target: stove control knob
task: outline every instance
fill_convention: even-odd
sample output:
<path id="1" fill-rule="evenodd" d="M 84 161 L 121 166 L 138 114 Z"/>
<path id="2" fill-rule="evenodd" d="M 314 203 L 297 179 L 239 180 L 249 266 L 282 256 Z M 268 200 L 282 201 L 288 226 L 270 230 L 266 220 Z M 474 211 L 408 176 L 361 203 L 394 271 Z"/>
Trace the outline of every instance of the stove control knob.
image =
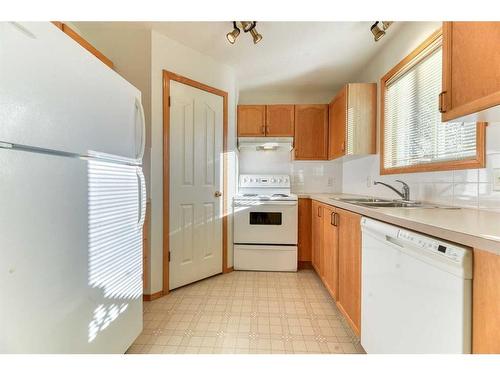
<path id="1" fill-rule="evenodd" d="M 243 182 L 246 183 L 248 182 L 248 178 L 244 178 Z"/>
<path id="2" fill-rule="evenodd" d="M 271 183 L 275 183 L 276 181 L 273 177 L 271 180 Z"/>

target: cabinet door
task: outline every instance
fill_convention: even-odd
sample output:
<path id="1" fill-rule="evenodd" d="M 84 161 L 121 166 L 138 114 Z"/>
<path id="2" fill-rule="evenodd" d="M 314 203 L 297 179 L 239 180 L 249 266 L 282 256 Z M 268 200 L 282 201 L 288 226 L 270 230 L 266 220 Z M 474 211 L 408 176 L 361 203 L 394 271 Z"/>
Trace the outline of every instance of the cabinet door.
<path id="1" fill-rule="evenodd" d="M 500 105 L 500 22 L 444 22 L 443 27 L 443 92 L 441 100 L 442 112 L 442 121 L 448 121 L 495 106 Z"/>
<path id="2" fill-rule="evenodd" d="M 312 201 L 312 260 L 312 264 L 317 273 L 321 276 L 322 272 L 322 254 L 323 230 L 323 207 L 320 203 L 316 201 Z"/>
<path id="3" fill-rule="evenodd" d="M 336 224 L 336 213 L 334 208 L 330 206 L 324 206 L 323 225 L 323 264 L 324 282 L 327 288 L 334 299 L 338 300 L 338 230 Z"/>
<path id="4" fill-rule="evenodd" d="M 299 265 L 301 261 L 302 262 L 311 262 L 311 243 L 312 227 L 311 222 L 312 218 L 311 199 L 299 198 L 298 203 L 298 257 Z"/>
<path id="5" fill-rule="evenodd" d="M 295 105 L 295 160 L 327 160 L 328 156 L 328 105 Z"/>
<path id="6" fill-rule="evenodd" d="M 339 216 L 338 225 L 339 276 L 338 303 L 340 308 L 343 312 L 355 333 L 359 335 L 360 331 L 361 305 L 361 240 L 360 215 L 340 209 L 336 209 Z"/>
<path id="7" fill-rule="evenodd" d="M 238 136 L 265 136 L 266 109 L 266 105 L 239 105 L 237 113 L 238 131 Z"/>
<path id="8" fill-rule="evenodd" d="M 266 105 L 266 136 L 279 136 L 294 137 L 294 120 L 295 116 L 294 109 L 294 105 Z"/>
<path id="9" fill-rule="evenodd" d="M 472 314 L 473 319 L 472 330 L 472 351 L 476 354 L 500 354 L 500 256 L 492 253 L 476 249 L 474 249 L 473 291 Z"/>
<path id="10" fill-rule="evenodd" d="M 337 158 L 345 155 L 346 143 L 347 106 L 347 86 L 343 86 L 345 87 L 341 90 L 330 104 L 329 125 L 329 139 L 328 158 L 331 159 Z"/>

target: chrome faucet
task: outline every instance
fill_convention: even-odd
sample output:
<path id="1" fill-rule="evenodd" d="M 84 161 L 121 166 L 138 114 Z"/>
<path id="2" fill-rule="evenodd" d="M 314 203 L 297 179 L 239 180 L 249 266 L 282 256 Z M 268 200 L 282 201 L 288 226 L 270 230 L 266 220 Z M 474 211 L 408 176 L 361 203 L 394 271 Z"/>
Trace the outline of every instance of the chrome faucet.
<path id="1" fill-rule="evenodd" d="M 384 183 L 380 181 L 374 181 L 374 185 L 380 184 L 385 186 L 389 188 L 399 195 L 404 201 L 409 201 L 410 199 L 410 188 L 408 184 L 400 180 L 395 180 L 395 181 L 400 183 L 404 186 L 402 186 L 402 191 L 400 191 L 394 187 L 388 184 Z"/>

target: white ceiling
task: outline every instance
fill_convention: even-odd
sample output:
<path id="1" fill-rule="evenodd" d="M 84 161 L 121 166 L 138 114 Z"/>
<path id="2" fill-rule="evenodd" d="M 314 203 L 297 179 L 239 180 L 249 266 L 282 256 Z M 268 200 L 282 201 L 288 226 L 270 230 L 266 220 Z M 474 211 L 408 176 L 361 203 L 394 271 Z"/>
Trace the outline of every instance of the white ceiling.
<path id="1" fill-rule="evenodd" d="M 371 58 L 378 53 L 400 26 L 400 22 L 393 24 L 384 38 L 375 44 L 370 30 L 371 22 L 258 22 L 257 29 L 263 36 L 263 40 L 255 46 L 250 35 L 242 32 L 234 45 L 230 45 L 224 35 L 232 29 L 232 22 L 142 22 L 134 23 L 133 27 L 150 28 L 179 42 L 212 57 L 216 60 L 234 67 L 241 93 L 248 93 L 260 91 L 277 92 L 286 90 L 295 92 L 336 91 L 345 83 L 356 81 L 356 75 Z M 131 23 L 115 23 L 117 27 L 131 27 Z"/>

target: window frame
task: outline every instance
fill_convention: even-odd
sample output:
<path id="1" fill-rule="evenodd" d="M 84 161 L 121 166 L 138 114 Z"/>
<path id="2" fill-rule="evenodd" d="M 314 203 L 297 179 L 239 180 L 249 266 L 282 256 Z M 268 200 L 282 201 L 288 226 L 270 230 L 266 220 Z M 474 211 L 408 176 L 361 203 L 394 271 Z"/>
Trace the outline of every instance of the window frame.
<path id="1" fill-rule="evenodd" d="M 380 127 L 379 131 L 380 143 L 380 175 L 408 173 L 455 170 L 479 168 L 485 168 L 485 132 L 486 122 L 476 122 L 476 153 L 475 157 L 460 160 L 442 161 L 418 164 L 402 167 L 385 168 L 384 162 L 385 144 L 384 134 L 385 112 L 385 97 L 387 82 L 395 75 L 429 46 L 442 36 L 442 29 L 440 28 L 432 34 L 422 43 L 418 47 L 405 57 L 380 79 L 380 86 L 381 90 L 380 97 Z"/>

